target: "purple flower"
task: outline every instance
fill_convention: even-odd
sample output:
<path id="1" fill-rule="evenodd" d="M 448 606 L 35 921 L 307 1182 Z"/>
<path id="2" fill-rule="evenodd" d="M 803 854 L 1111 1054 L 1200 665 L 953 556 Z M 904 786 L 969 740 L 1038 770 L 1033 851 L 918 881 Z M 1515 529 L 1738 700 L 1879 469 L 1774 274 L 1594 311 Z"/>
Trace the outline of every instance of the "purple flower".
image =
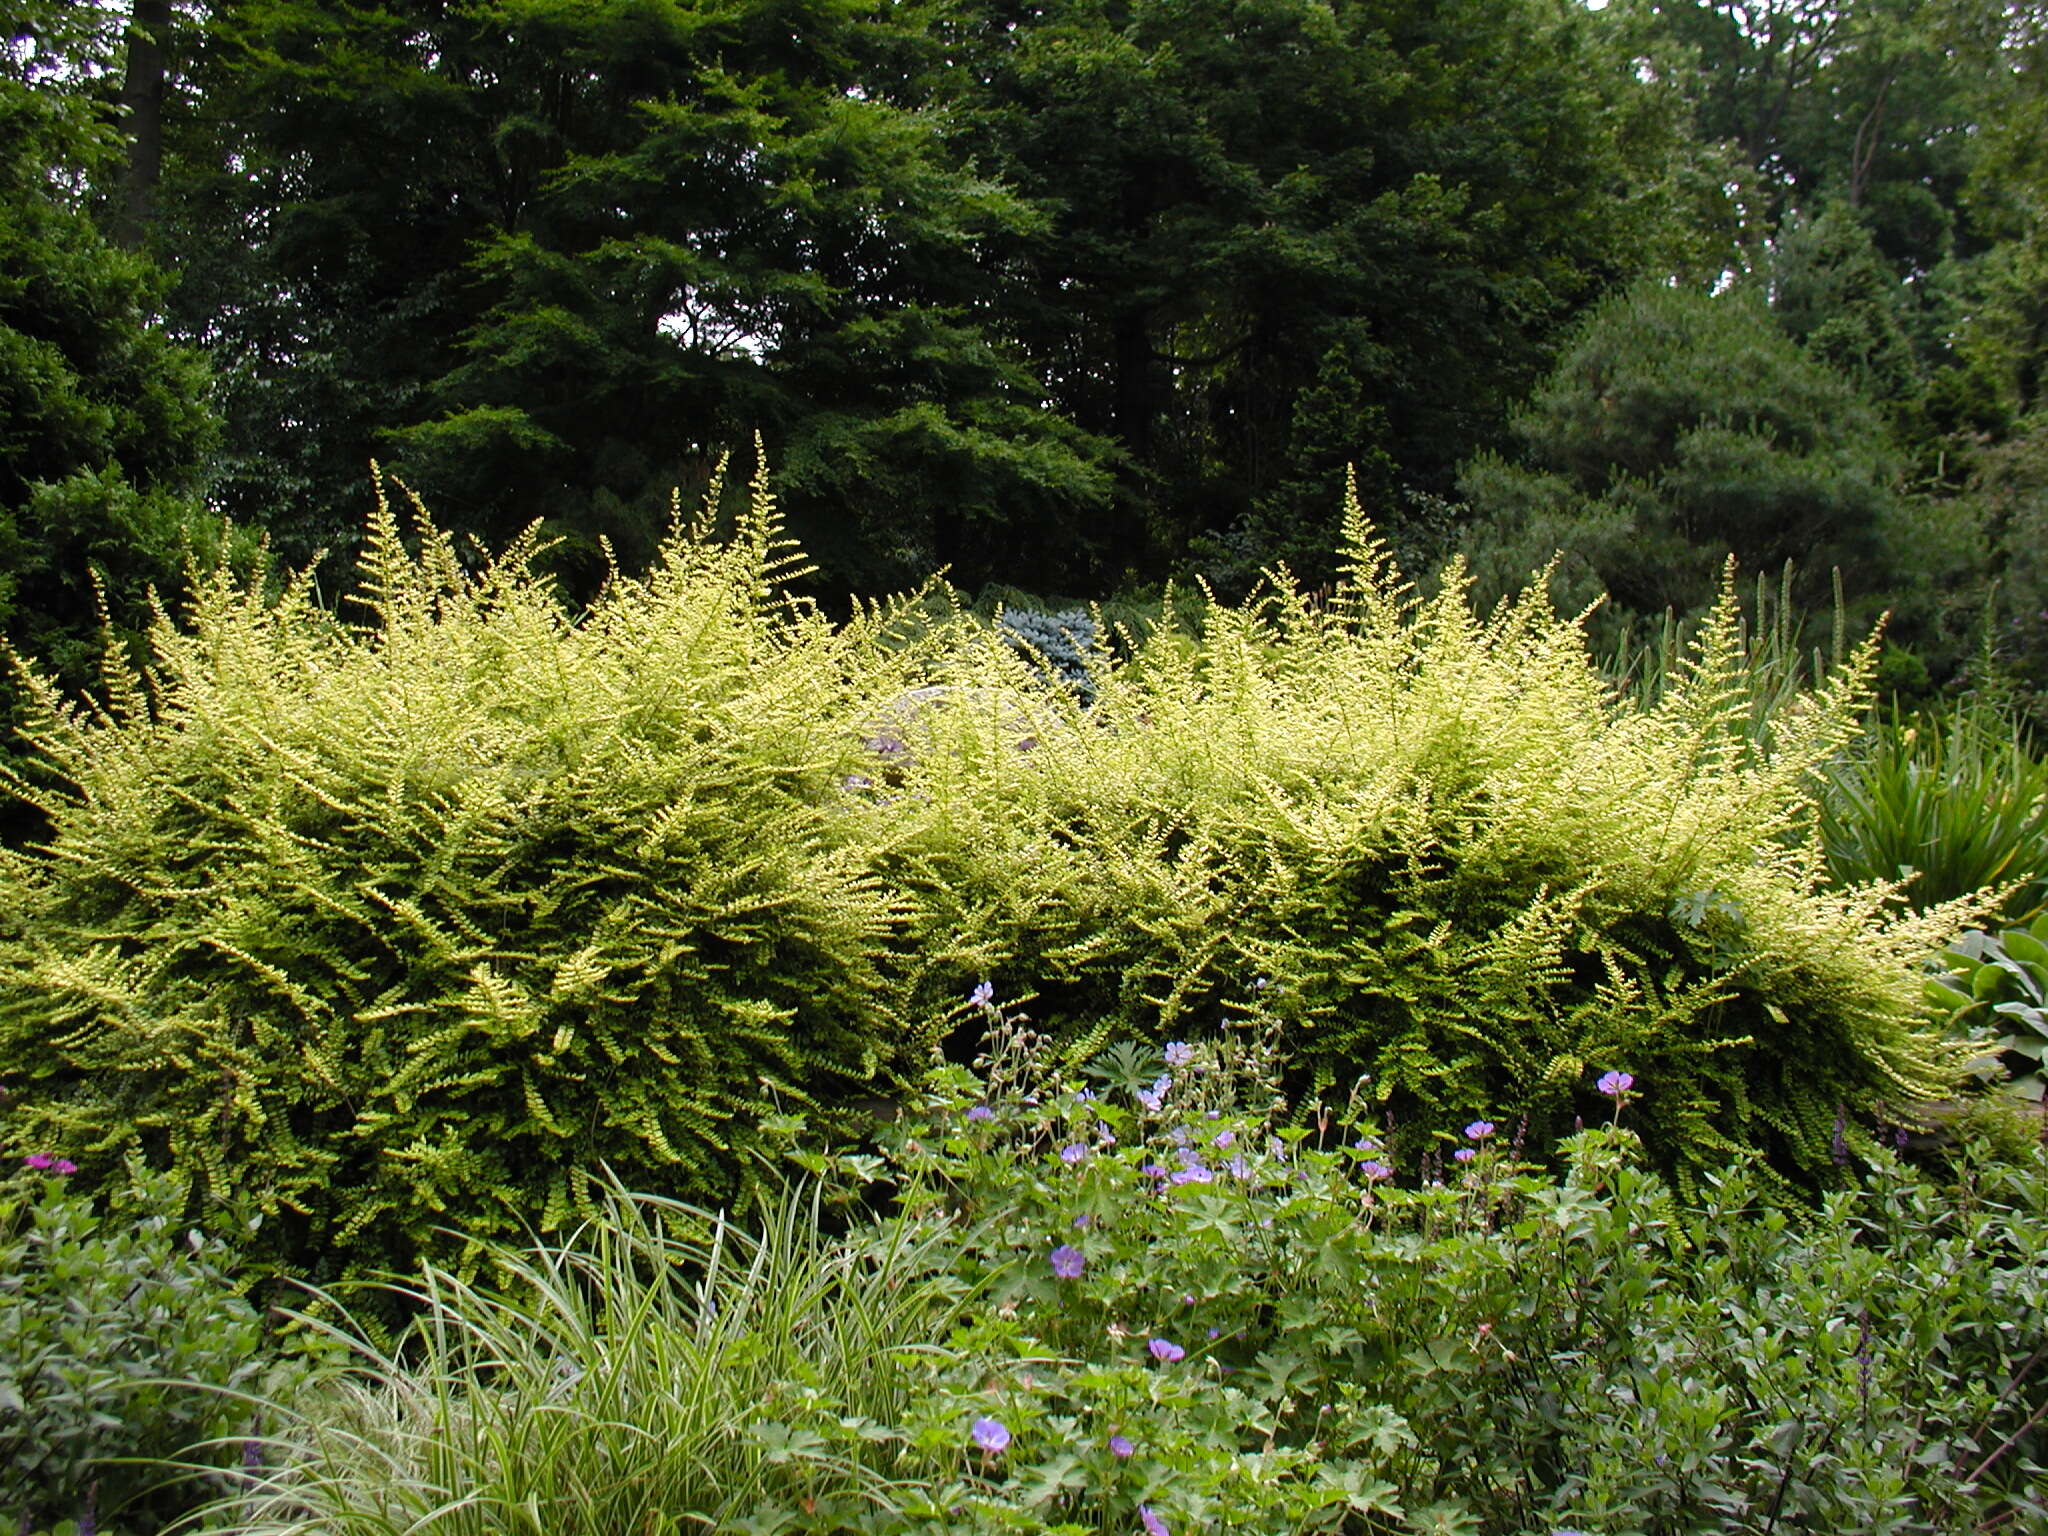
<path id="1" fill-rule="evenodd" d="M 966 1118 L 970 1123 L 985 1123 L 994 1120 L 994 1113 L 990 1106 L 983 1104 L 976 1104 L 968 1110 Z"/>
<path id="2" fill-rule="evenodd" d="M 996 1454 L 1004 1450 L 1011 1441 L 1011 1434 L 1000 1421 L 992 1417 L 980 1417 L 973 1422 L 970 1433 L 974 1444 L 987 1453 Z"/>
<path id="3" fill-rule="evenodd" d="M 1169 1068 L 1176 1068 L 1188 1065 L 1192 1062 L 1195 1053 L 1193 1045 L 1177 1041 L 1168 1043 L 1164 1049 L 1164 1061 Z"/>
<path id="4" fill-rule="evenodd" d="M 1063 1244 L 1054 1248 L 1050 1255 L 1050 1265 L 1055 1276 L 1064 1279 L 1079 1278 L 1085 1266 L 1085 1257 L 1079 1249 L 1071 1245 Z"/>
<path id="5" fill-rule="evenodd" d="M 1368 1160 L 1360 1165 L 1360 1173 L 1368 1182 L 1377 1182 L 1387 1180 L 1393 1176 L 1393 1169 L 1385 1163 L 1377 1160 Z"/>
<path id="6" fill-rule="evenodd" d="M 1377 1139 L 1369 1137 L 1362 1137 L 1354 1143 L 1355 1149 L 1360 1151 L 1371 1152 L 1379 1150 L 1381 1145 Z"/>
<path id="7" fill-rule="evenodd" d="M 1248 1180 L 1251 1176 L 1249 1167 L 1242 1155 L 1234 1155 L 1227 1166 L 1227 1171 L 1235 1178 L 1239 1180 Z"/>
<path id="8" fill-rule="evenodd" d="M 1085 1213 L 1076 1216 L 1072 1223 L 1073 1228 L 1085 1230 L 1091 1226 L 1091 1217 Z"/>
<path id="9" fill-rule="evenodd" d="M 1635 1080 L 1631 1074 L 1623 1071 L 1609 1071 L 1598 1080 L 1596 1087 L 1600 1093 L 1618 1099 L 1632 1086 Z"/>
<path id="10" fill-rule="evenodd" d="M 968 1001 L 971 1006 L 986 1008 L 992 1005 L 994 994 L 992 983 L 983 979 L 970 992 Z"/>
<path id="11" fill-rule="evenodd" d="M 1493 1135 L 1496 1129 L 1493 1123 L 1483 1120 L 1477 1120 L 1467 1125 L 1464 1134 L 1468 1139 L 1477 1140 L 1482 1140 Z"/>
<path id="12" fill-rule="evenodd" d="M 1062 1161 L 1070 1166 L 1077 1164 L 1086 1157 L 1088 1149 L 1084 1144 L 1074 1143 L 1061 1148 L 1059 1156 Z"/>
<path id="13" fill-rule="evenodd" d="M 1153 1338 L 1148 1345 L 1148 1349 L 1154 1358 L 1163 1363 L 1173 1363 L 1182 1360 L 1186 1351 L 1180 1346 L 1165 1338 Z"/>
<path id="14" fill-rule="evenodd" d="M 1171 1173 L 1170 1182 L 1176 1185 L 1192 1183 L 1208 1183 L 1213 1181 L 1213 1173 L 1206 1167 L 1197 1163 Z"/>
<path id="15" fill-rule="evenodd" d="M 1110 1451 L 1118 1459 L 1127 1459 L 1134 1454 L 1135 1446 L 1130 1439 L 1119 1433 L 1110 1435 L 1108 1443 Z"/>
<path id="16" fill-rule="evenodd" d="M 1146 1505 L 1140 1505 L 1138 1511 L 1144 1536 L 1170 1536 L 1169 1529 L 1165 1522 Z"/>
<path id="17" fill-rule="evenodd" d="M 55 1159 L 50 1153 L 36 1153 L 25 1156 L 23 1160 L 25 1166 L 32 1169 L 47 1171 L 53 1167 Z"/>
<path id="18" fill-rule="evenodd" d="M 1212 1140 L 1212 1145 L 1221 1148 L 1229 1148 L 1234 1144 L 1235 1136 L 1233 1131 L 1227 1129 L 1218 1133 Z"/>
<path id="19" fill-rule="evenodd" d="M 1155 1162 L 1148 1162 L 1140 1168 L 1141 1175 L 1152 1178 L 1162 1178 L 1166 1176 L 1168 1170 Z"/>
<path id="20" fill-rule="evenodd" d="M 1456 1162 L 1465 1163 L 1472 1161 L 1477 1156 L 1473 1148 L 1458 1148 L 1453 1155 Z"/>
<path id="21" fill-rule="evenodd" d="M 77 1172 L 77 1165 L 68 1159 L 58 1158 L 52 1163 L 51 1170 L 55 1175 L 62 1176 Z"/>
<path id="22" fill-rule="evenodd" d="M 873 782 L 868 776 L 860 774 L 848 774 L 842 780 L 842 786 L 849 790 L 867 788 L 872 787 Z"/>

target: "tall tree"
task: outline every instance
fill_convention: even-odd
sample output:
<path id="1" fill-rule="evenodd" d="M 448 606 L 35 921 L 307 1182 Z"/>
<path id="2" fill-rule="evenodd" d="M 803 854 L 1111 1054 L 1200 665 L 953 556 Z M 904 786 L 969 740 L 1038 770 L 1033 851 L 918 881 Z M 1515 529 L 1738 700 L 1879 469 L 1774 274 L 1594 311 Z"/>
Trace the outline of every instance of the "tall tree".
<path id="1" fill-rule="evenodd" d="M 350 523 L 369 456 L 392 458 L 456 525 L 494 536 L 541 516 L 572 541 L 567 559 L 589 571 L 600 537 L 630 566 L 661 530 L 672 486 L 693 493 L 721 448 L 766 433 L 794 523 L 840 578 L 896 583 L 942 559 L 989 567 L 1086 543 L 1089 512 L 1106 496 L 1108 445 L 1041 411 L 1041 390 L 989 322 L 1005 280 L 983 257 L 988 231 L 1022 226 L 1033 211 L 968 168 L 941 114 L 922 105 L 924 32 L 908 8 L 829 0 L 766 8 L 690 0 L 407 0 L 378 8 L 342 0 L 230 0 L 216 12 L 200 97 L 206 170 L 185 182 L 186 234 L 225 230 L 187 288 L 191 318 L 224 348 L 243 441 L 306 431 L 294 474 L 323 543 Z M 253 474 L 235 492 L 260 500 Z"/>
<path id="2" fill-rule="evenodd" d="M 129 249 L 141 244 L 153 222 L 164 147 L 164 109 L 168 81 L 173 12 L 171 0 L 134 0 L 126 35 L 125 59 L 119 103 L 127 149 L 119 191 L 119 203 L 110 228 L 118 242 Z"/>
<path id="3" fill-rule="evenodd" d="M 163 297 L 163 277 L 143 258 L 110 245 L 89 216 L 93 173 L 106 173 L 119 157 L 119 145 L 105 123 L 100 88 L 111 74 L 113 41 L 104 12 L 56 0 L 18 0 L 0 59 L 0 633 L 72 684 L 94 677 L 100 630 L 94 584 L 100 583 L 116 626 L 134 625 L 146 612 L 146 588 L 181 575 L 212 431 L 206 370 L 196 353 L 172 345 L 155 322 Z"/>
<path id="4" fill-rule="evenodd" d="M 1646 261 L 1679 259 L 1671 216 L 1683 147 L 1669 91 L 1638 76 L 1613 27 L 1583 8 L 1532 3 L 1257 0 L 1052 0 L 959 32 L 985 90 L 986 163 L 1056 214 L 1047 232 L 1018 248 L 1034 290 L 1008 320 L 1033 355 L 1052 403 L 1087 431 L 1114 436 L 1128 455 L 1119 536 L 1125 563 L 1156 567 L 1182 558 L 1202 530 L 1231 528 L 1254 556 L 1326 554 L 1345 461 L 1380 467 L 1372 499 L 1385 508 L 1401 481 L 1445 491 L 1458 462 L 1499 430 L 1507 408 L 1542 371 L 1560 328 L 1585 304 Z"/>
<path id="5" fill-rule="evenodd" d="M 1752 235 L 1761 246 L 1790 215 L 1817 216 L 1831 200 L 1857 210 L 1884 255 L 1904 276 L 1925 275 L 1950 253 L 1958 233 L 1956 211 L 1972 157 L 1982 82 L 1993 71 L 2005 38 L 2005 6 L 1994 0 L 1616 0 L 1616 20 L 1630 30 L 1648 66 L 1666 69 L 1694 95 L 1698 133 L 1736 146 L 1750 175 Z"/>

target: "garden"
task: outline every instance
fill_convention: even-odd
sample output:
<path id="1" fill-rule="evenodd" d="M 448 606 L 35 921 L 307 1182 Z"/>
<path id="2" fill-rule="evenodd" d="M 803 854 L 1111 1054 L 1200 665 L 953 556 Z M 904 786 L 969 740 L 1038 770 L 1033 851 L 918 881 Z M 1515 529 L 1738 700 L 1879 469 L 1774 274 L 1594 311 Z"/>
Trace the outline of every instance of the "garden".
<path id="1" fill-rule="evenodd" d="M 480 560 L 402 495 L 379 498 L 349 598 L 224 556 L 153 622 L 143 666 L 115 644 L 87 702 L 20 663 L 27 749 L 8 774 L 37 829 L 0 863 L 0 1520 L 28 1533 L 534 1533 L 1430 1533 L 1519 1536 L 2048 1531 L 2048 1188 L 2040 1063 L 2048 1038 L 2048 772 L 1995 683 L 1917 715 L 1877 697 L 1878 636 L 1810 649 L 1729 571 L 1706 618 L 1660 645 L 1597 655 L 1584 616 L 1557 613 L 1543 583 L 1477 610 L 1459 563 L 1417 591 L 1349 499 L 1337 581 L 1307 593 L 1280 568 L 1238 603 L 1194 587 L 1136 611 L 979 609 L 942 582 L 834 618 L 804 598 L 766 478 L 677 522 L 651 568 L 572 610 L 541 574 L 533 536 Z"/>

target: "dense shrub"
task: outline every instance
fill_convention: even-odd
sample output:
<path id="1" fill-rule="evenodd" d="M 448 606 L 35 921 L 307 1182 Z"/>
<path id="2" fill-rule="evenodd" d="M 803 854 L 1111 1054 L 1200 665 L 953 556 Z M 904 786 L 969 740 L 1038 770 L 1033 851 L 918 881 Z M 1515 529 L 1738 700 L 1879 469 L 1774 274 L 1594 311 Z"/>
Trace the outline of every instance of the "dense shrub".
<path id="1" fill-rule="evenodd" d="M 1943 1094 L 1961 1058 L 1921 1016 L 1917 965 L 1955 930 L 1958 907 L 1892 916 L 1884 887 L 1827 891 L 1813 826 L 1819 773 L 1856 733 L 1874 643 L 1759 721 L 1731 589 L 1654 700 L 1616 699 L 1589 661 L 1582 632 L 1552 613 L 1540 589 L 1477 620 L 1454 579 L 1435 600 L 1411 603 L 1352 505 L 1348 579 L 1326 603 L 1270 588 L 1245 607 L 1213 609 L 1197 644 L 1164 623 L 1158 643 L 1134 637 L 1096 662 L 1093 706 L 1039 693 L 1028 732 L 993 708 L 931 715 L 900 779 L 864 796 L 886 874 L 915 901 L 915 940 L 972 962 L 966 974 L 1039 989 L 1038 1018 L 1082 1054 L 1108 1035 L 1222 1029 L 1256 998 L 1279 1017 L 1302 1080 L 1365 1088 L 1400 1140 L 1459 1123 L 1480 1103 L 1532 1121 L 1532 1149 L 1545 1147 L 1594 1105 L 1589 1086 L 1605 1066 L 1632 1060 L 1650 1083 L 1637 1122 L 1659 1161 L 1679 1174 L 1741 1150 L 1791 1179 L 1826 1180 L 1838 1116 Z M 962 697 L 1017 697 L 1030 678 L 1003 646 L 952 652 L 944 678 Z"/>
<path id="2" fill-rule="evenodd" d="M 203 1500 L 204 1493 L 156 1462 L 190 1456 L 201 1464 L 240 1466 L 241 1451 L 207 1443 L 252 1428 L 255 1418 L 245 1396 L 269 1384 L 262 1325 L 229 1278 L 233 1255 L 221 1241 L 179 1221 L 183 1200 L 167 1175 L 118 1186 L 100 1209 L 72 1187 L 70 1159 L 38 1152 L 0 1187 L 0 1529 L 28 1531 L 68 1521 L 118 1532 L 152 1532 Z"/>
<path id="3" fill-rule="evenodd" d="M 897 914 L 832 804 L 838 778 L 860 757 L 858 700 L 886 689 L 887 651 L 770 594 L 789 565 L 764 488 L 734 541 L 684 527 L 645 581 L 617 580 L 577 624 L 526 571 L 527 542 L 476 572 L 422 518 L 415 554 L 381 505 L 371 531 L 360 624 L 337 623 L 298 584 L 277 601 L 221 575 L 203 583 L 183 624 L 158 621 L 146 683 L 113 672 L 105 711 L 68 707 L 38 684 L 41 786 L 26 786 L 55 828 L 47 849 L 6 855 L 0 881 L 0 1081 L 17 1095 L 14 1135 L 67 1150 L 93 1180 L 133 1150 L 191 1180 L 199 1198 L 243 1202 L 265 1215 L 251 1259 L 324 1276 L 456 1255 L 490 1234 L 553 1229 L 590 1206 L 585 1177 L 604 1162 L 644 1187 L 729 1191 L 749 1164 L 767 1106 L 831 1108 L 923 1066 L 929 1045 L 902 1015 L 882 963 Z"/>
<path id="4" fill-rule="evenodd" d="M 0 858 L 0 1084 L 16 1094 L 13 1135 L 64 1148 L 97 1180 L 131 1150 L 265 1216 L 254 1261 L 324 1276 L 440 1256 L 460 1269 L 482 1240 L 590 1215 L 592 1169 L 670 1194 L 728 1195 L 795 1109 L 829 1132 L 913 1082 L 971 981 L 1040 985 L 1051 1045 L 1081 1055 L 1107 1035 L 1224 1028 L 1255 999 L 1280 1022 L 1299 1085 L 1359 1084 L 1398 1145 L 1418 1144 L 1483 1102 L 1531 1123 L 1532 1154 L 1566 1133 L 1603 1067 L 1633 1061 L 1648 1082 L 1636 1123 L 1681 1181 L 1739 1151 L 1781 1180 L 1826 1181 L 1838 1121 L 1947 1093 L 1970 1054 L 1924 1020 L 1915 963 L 1950 937 L 1957 908 L 1888 917 L 1885 888 L 1826 893 L 1813 827 L 1816 775 L 1852 735 L 1871 652 L 1757 719 L 1731 595 L 1654 702 L 1616 699 L 1540 591 L 1476 620 L 1455 580 L 1426 605 L 1410 603 L 1350 505 L 1346 579 L 1325 601 L 1275 589 L 1184 634 L 1169 603 L 1154 630 L 1091 650 L 1092 705 L 945 601 L 865 612 L 840 629 L 773 592 L 790 568 L 764 487 L 734 540 L 681 529 L 645 582 L 619 579 L 575 622 L 526 571 L 528 544 L 475 572 L 422 519 L 415 554 L 382 508 L 371 531 L 361 624 L 340 623 L 294 585 L 278 601 L 222 575 L 202 582 L 185 623 L 158 622 L 146 680 L 110 667 L 104 706 L 71 707 L 37 682 L 39 778 L 20 784 L 52 824 L 48 845 Z"/>

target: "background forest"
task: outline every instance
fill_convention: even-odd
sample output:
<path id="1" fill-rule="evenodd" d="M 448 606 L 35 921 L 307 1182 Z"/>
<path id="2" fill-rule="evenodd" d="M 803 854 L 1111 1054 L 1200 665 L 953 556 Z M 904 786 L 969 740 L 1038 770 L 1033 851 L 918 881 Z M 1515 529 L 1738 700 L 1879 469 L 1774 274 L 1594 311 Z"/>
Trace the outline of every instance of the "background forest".
<path id="1" fill-rule="evenodd" d="M 1277 559 L 1314 586 L 1330 577 L 1345 465 L 1405 567 L 1422 573 L 1463 549 L 1489 599 L 1562 550 L 1553 583 L 1572 605 L 1611 593 L 1610 623 L 1699 610 L 1727 551 L 1763 574 L 1794 562 L 1794 607 L 1823 613 L 1836 570 L 1858 621 L 1893 610 L 1887 686 L 1940 688 L 1991 654 L 2029 686 L 2048 680 L 2048 414 L 2048 7 L 1988 0 L 1617 0 L 1596 11 L 1562 0 L 482 0 L 10 0 L 0 97 L 0 620 L 10 641 L 75 685 L 94 675 L 97 579 L 117 628 L 140 623 L 149 586 L 176 587 L 188 556 L 260 534 L 292 565 L 330 551 L 329 588 L 347 575 L 379 459 L 420 493 L 443 525 L 491 544 L 545 518 L 564 592 L 586 598 L 608 565 L 642 569 L 668 521 L 672 490 L 694 501 L 720 451 L 760 434 L 821 599 L 907 588 L 941 565 L 970 594 L 995 586 L 1052 600 L 1130 594 L 1199 574 L 1229 598 Z"/>

